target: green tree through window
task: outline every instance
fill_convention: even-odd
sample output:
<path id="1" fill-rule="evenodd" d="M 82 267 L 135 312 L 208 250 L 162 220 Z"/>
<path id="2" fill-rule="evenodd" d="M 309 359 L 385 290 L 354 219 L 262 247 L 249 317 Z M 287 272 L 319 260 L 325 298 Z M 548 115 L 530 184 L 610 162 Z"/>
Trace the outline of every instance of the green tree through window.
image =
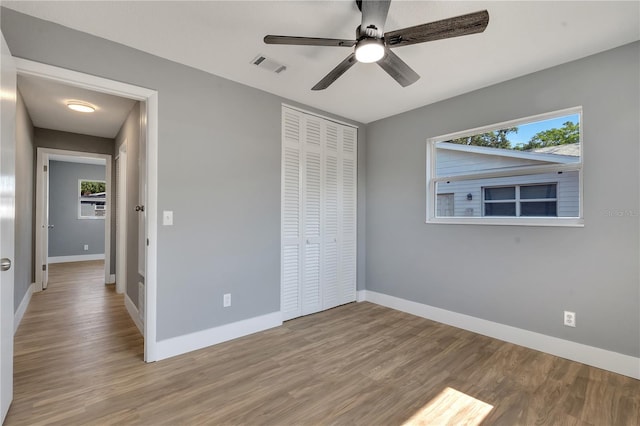
<path id="1" fill-rule="evenodd" d="M 554 128 L 542 131 L 535 134 L 528 143 L 516 148 L 525 151 L 539 148 L 579 143 L 579 124 L 568 121 L 563 124 L 562 128 Z"/>
<path id="2" fill-rule="evenodd" d="M 509 135 L 518 133 L 518 127 L 513 127 L 455 139 L 443 142 L 449 143 L 465 145 L 525 151 L 529 151 L 534 149 L 569 144 L 574 144 L 579 142 L 579 123 L 575 123 L 568 121 L 559 128 L 552 128 L 536 133 L 527 143 L 515 145 L 509 140 Z"/>
<path id="3" fill-rule="evenodd" d="M 462 138 L 446 141 L 448 143 L 496 148 L 507 149 L 513 149 L 507 135 L 513 133 L 517 133 L 518 129 L 516 126 L 511 128 L 503 129 Z"/>
<path id="4" fill-rule="evenodd" d="M 81 181 L 81 195 L 85 196 L 100 193 L 106 192 L 106 186 L 105 182 L 89 181 Z"/>

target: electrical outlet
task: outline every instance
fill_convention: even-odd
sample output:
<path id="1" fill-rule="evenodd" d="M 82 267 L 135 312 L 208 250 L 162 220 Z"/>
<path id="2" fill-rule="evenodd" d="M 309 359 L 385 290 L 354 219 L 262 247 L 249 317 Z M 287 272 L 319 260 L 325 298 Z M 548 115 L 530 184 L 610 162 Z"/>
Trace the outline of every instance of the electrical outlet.
<path id="1" fill-rule="evenodd" d="M 576 316 L 575 312 L 565 311 L 564 312 L 564 325 L 567 326 L 572 327 L 576 327 Z"/>
<path id="2" fill-rule="evenodd" d="M 88 251 L 89 248 L 87 244 L 84 245 L 84 250 L 87 251 Z"/>
<path id="3" fill-rule="evenodd" d="M 230 307 L 231 305 L 231 294 L 229 293 L 223 295 L 223 307 Z"/>

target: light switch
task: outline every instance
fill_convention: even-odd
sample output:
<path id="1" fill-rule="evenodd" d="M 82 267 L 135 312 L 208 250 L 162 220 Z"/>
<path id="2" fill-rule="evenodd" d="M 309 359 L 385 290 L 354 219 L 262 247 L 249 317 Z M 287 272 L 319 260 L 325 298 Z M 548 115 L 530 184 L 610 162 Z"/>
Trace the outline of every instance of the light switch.
<path id="1" fill-rule="evenodd" d="M 172 226 L 173 224 L 173 211 L 163 211 L 163 225 L 166 226 Z"/>

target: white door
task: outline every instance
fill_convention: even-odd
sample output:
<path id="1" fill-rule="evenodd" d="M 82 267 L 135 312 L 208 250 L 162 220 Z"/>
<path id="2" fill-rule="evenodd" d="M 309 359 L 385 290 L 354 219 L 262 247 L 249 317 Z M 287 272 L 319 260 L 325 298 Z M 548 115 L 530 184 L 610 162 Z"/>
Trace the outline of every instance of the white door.
<path id="1" fill-rule="evenodd" d="M 48 263 L 48 246 L 49 234 L 56 225 L 49 223 L 49 154 L 44 153 L 43 157 L 45 166 L 44 167 L 42 190 L 44 199 L 43 214 L 43 230 L 44 228 L 42 246 L 40 247 L 42 260 L 42 289 L 45 290 L 48 286 L 48 274 L 49 270 Z"/>
<path id="2" fill-rule="evenodd" d="M 143 207 L 147 204 L 147 102 L 140 102 L 140 129 L 138 159 L 138 181 L 139 185 L 138 189 L 138 205 L 142 207 L 138 213 L 138 274 L 142 277 L 143 281 L 138 283 L 138 311 L 141 322 L 145 323 L 146 289 L 145 281 L 146 277 L 147 243 L 147 209 Z"/>
<path id="3" fill-rule="evenodd" d="M 339 238 L 339 254 L 340 264 L 339 271 L 340 305 L 356 301 L 357 243 L 357 130 L 343 125 L 341 151 L 342 162 L 341 173 L 341 208 Z"/>
<path id="4" fill-rule="evenodd" d="M 126 201 L 127 197 L 127 185 L 126 181 L 127 159 L 126 148 L 127 140 L 125 140 L 119 148 L 119 156 L 117 160 L 116 169 L 117 203 L 116 210 L 116 293 L 122 293 L 126 291 L 127 269 L 127 205 Z"/>
<path id="5" fill-rule="evenodd" d="M 1 260 L 0 285 L 0 396 L 1 420 L 4 421 L 13 397 L 13 338 L 14 298 L 14 271 L 9 262 L 14 262 L 15 169 L 15 130 L 16 108 L 16 68 L 4 38 L 0 33 L 1 42 L 0 85 L 1 98 L 0 103 L 0 256 Z"/>
<path id="6" fill-rule="evenodd" d="M 140 102 L 140 132 L 139 141 L 138 164 L 138 176 L 139 188 L 138 195 L 139 197 L 138 204 L 143 207 L 139 212 L 138 219 L 138 272 L 144 278 L 146 274 L 146 241 L 147 237 L 146 226 L 146 211 L 145 207 L 147 196 L 147 143 L 146 139 L 147 135 L 147 126 L 146 122 L 147 108 L 146 102 Z"/>
<path id="7" fill-rule="evenodd" d="M 323 281 L 322 292 L 323 300 L 322 309 L 329 309 L 340 305 L 339 272 L 339 252 L 338 241 L 340 224 L 339 217 L 340 204 L 339 199 L 341 191 L 339 183 L 340 179 L 339 172 L 339 134 L 341 130 L 337 124 L 325 121 L 323 125 L 326 142 L 324 148 L 323 188 L 324 192 L 323 201 L 323 222 L 322 269 L 322 277 Z"/>
<path id="8" fill-rule="evenodd" d="M 320 311 L 322 307 L 321 280 L 321 217 L 322 212 L 321 141 L 321 120 L 310 117 L 305 120 L 303 127 L 304 131 L 303 166 L 303 195 L 302 199 L 303 223 L 303 257 L 302 280 L 302 316 Z"/>
<path id="9" fill-rule="evenodd" d="M 283 113 L 282 177 L 282 195 L 281 310 L 286 320 L 355 301 L 357 243 L 356 213 L 357 191 L 357 129 L 315 116 L 284 108 Z"/>
<path id="10" fill-rule="evenodd" d="M 300 207 L 302 178 L 301 167 L 300 128 L 300 117 L 288 110 L 283 109 L 282 132 L 283 139 L 282 152 L 282 167 L 281 181 L 282 185 L 281 238 L 282 249 L 281 254 L 281 309 L 285 321 L 302 315 L 301 306 L 300 278 L 301 256 L 301 211 Z"/>
<path id="11" fill-rule="evenodd" d="M 48 282 L 48 247 L 49 233 L 56 224 L 49 224 L 49 154 L 42 151 L 42 147 L 37 149 L 36 164 L 37 169 L 36 178 L 36 222 L 37 226 L 35 238 L 35 282 L 40 287 L 36 290 L 43 290 L 47 288 Z"/>

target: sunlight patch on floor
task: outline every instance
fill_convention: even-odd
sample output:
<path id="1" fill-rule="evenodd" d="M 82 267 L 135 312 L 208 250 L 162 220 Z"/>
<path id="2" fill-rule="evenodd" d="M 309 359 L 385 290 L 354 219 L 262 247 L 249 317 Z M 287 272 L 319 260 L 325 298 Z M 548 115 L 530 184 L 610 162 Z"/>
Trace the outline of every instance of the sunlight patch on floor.
<path id="1" fill-rule="evenodd" d="M 442 392 L 423 407 L 412 417 L 404 423 L 404 426 L 435 425 L 466 425 L 470 426 L 479 425 L 490 412 L 493 408 L 493 406 L 447 386 Z"/>

